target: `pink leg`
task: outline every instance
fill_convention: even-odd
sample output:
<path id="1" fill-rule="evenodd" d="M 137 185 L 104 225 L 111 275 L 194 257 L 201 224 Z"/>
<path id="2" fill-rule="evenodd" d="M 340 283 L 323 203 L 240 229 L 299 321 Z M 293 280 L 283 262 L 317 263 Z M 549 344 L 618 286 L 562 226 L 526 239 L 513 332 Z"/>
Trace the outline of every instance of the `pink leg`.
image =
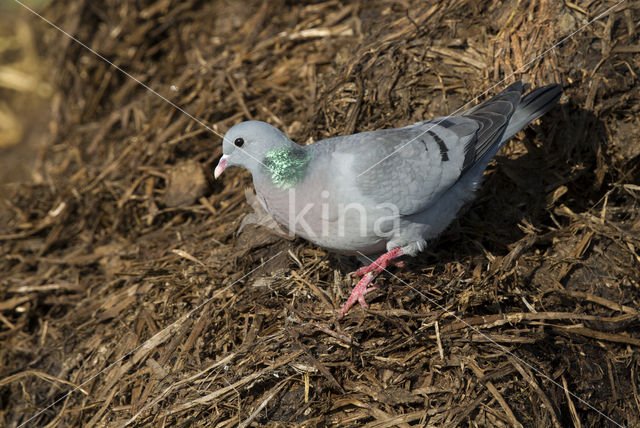
<path id="1" fill-rule="evenodd" d="M 339 312 L 338 319 L 343 318 L 346 313 L 354 306 L 357 301 L 364 309 L 368 307 L 364 297 L 368 293 L 378 288 L 377 286 L 367 287 L 376 277 L 380 273 L 390 264 L 402 267 L 403 263 L 393 260 L 403 255 L 402 248 L 397 248 L 384 254 L 368 266 L 363 267 L 354 273 L 355 276 L 364 275 L 353 289 L 350 296 Z"/>
<path id="2" fill-rule="evenodd" d="M 357 301 L 365 308 L 369 307 L 368 306 L 364 298 L 367 293 L 377 288 L 377 286 L 367 287 L 375 278 L 377 274 L 369 272 L 363 276 L 357 284 L 353 289 L 350 296 L 339 312 L 338 319 L 342 319 L 347 312 L 354 306 Z"/>
<path id="3" fill-rule="evenodd" d="M 353 273 L 353 276 L 361 276 L 367 273 L 374 271 L 378 274 L 382 272 L 390 264 L 399 266 L 403 266 L 403 262 L 397 262 L 393 259 L 400 257 L 404 254 L 401 248 L 396 248 L 382 255 L 368 266 L 364 266 L 359 269 Z"/>

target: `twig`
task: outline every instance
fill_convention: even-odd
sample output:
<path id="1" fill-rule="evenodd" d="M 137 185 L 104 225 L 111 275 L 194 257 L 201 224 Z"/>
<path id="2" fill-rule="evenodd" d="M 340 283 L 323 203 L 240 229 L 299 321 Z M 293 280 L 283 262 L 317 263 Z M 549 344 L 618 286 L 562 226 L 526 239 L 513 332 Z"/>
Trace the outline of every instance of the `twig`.
<path id="1" fill-rule="evenodd" d="M 24 377 L 31 376 L 35 376 L 48 381 L 61 383 L 70 386 L 86 395 L 89 395 L 88 391 L 73 383 L 38 370 L 28 370 L 12 375 L 0 380 L 0 386 L 6 385 Z"/>
<path id="2" fill-rule="evenodd" d="M 514 367 L 518 370 L 523 377 L 536 392 L 549 412 L 553 423 L 556 428 L 563 428 L 559 421 L 555 410 L 551 403 L 531 374 L 523 367 L 519 363 L 513 356 L 508 356 L 509 360 Z"/>
<path id="3" fill-rule="evenodd" d="M 620 343 L 628 344 L 640 347 L 640 339 L 629 337 L 621 334 L 611 333 L 607 333 L 590 329 L 588 328 L 576 326 L 561 326 L 555 325 L 554 328 L 562 330 L 563 332 L 580 334 L 584 336 L 606 341 Z"/>
<path id="4" fill-rule="evenodd" d="M 254 410 L 249 416 L 249 417 L 242 422 L 237 426 L 240 428 L 244 428 L 248 426 L 257 416 L 261 410 L 265 407 L 282 388 L 284 384 L 292 378 L 290 376 L 282 381 L 269 391 L 268 395 L 264 399 Z"/>
<path id="5" fill-rule="evenodd" d="M 518 313 L 497 314 L 485 316 L 478 316 L 469 318 L 454 322 L 442 327 L 441 332 L 447 332 L 467 328 L 470 326 L 475 326 L 478 328 L 490 328 L 499 326 L 510 323 L 515 324 L 525 321 L 546 320 L 585 320 L 607 322 L 618 322 L 623 319 L 617 318 L 606 318 L 594 315 L 572 313 L 570 312 L 547 312 L 529 313 L 522 312 Z"/>
<path id="6" fill-rule="evenodd" d="M 498 390 L 491 381 L 488 380 L 483 382 L 489 391 L 500 405 L 505 412 L 508 420 L 511 422 L 512 426 L 519 428 L 522 428 L 523 426 L 517 419 L 515 415 L 503 397 Z M 480 380 L 482 383 L 482 378 L 484 377 L 484 373 L 482 369 L 478 366 L 475 360 L 469 359 L 467 363 L 474 373 Z"/>
<path id="7" fill-rule="evenodd" d="M 575 428 L 581 428 L 582 426 L 574 404 L 568 392 L 569 391 L 568 387 L 567 382 L 563 375 L 561 378 L 564 389 L 564 391 L 570 411 L 572 420 Z"/>
<path id="8" fill-rule="evenodd" d="M 257 372 L 255 372 L 241 379 L 233 384 L 228 385 L 202 397 L 175 405 L 163 413 L 163 416 L 168 416 L 188 409 L 195 406 L 209 404 L 219 398 L 224 396 L 228 393 L 255 380 L 267 373 L 290 362 L 302 354 L 304 352 L 300 350 L 284 357 L 267 367 Z"/>
<path id="9" fill-rule="evenodd" d="M 335 309 L 329 301 L 324 294 L 316 285 L 300 276 L 297 272 L 292 270 L 291 273 L 294 278 L 298 281 L 303 283 L 308 286 L 310 290 L 314 292 L 314 293 L 322 302 L 324 306 L 331 310 Z"/>
<path id="10" fill-rule="evenodd" d="M 591 302 L 596 303 L 600 305 L 608 308 L 614 310 L 631 314 L 636 315 L 640 315 L 640 311 L 632 307 L 627 306 L 620 304 L 614 302 L 605 298 L 598 296 L 585 292 L 577 291 L 563 290 L 562 292 L 572 297 L 587 300 Z"/>
<path id="11" fill-rule="evenodd" d="M 434 323 L 436 336 L 437 344 L 440 357 L 441 360 L 444 361 L 444 351 L 442 345 L 440 334 L 439 324 L 438 321 L 434 321 L 436 322 Z"/>

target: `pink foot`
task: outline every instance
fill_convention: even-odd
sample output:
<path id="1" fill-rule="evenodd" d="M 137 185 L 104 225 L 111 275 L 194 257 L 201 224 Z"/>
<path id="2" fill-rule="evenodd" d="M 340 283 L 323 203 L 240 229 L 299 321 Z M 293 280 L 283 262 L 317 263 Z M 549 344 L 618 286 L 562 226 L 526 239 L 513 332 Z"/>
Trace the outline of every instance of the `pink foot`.
<path id="1" fill-rule="evenodd" d="M 404 254 L 401 248 L 396 248 L 382 255 L 368 266 L 364 266 L 359 269 L 352 274 L 354 276 L 361 276 L 373 271 L 377 274 L 381 273 L 389 264 L 400 267 L 404 265 L 404 263 L 400 261 L 400 262 L 393 260 L 401 256 Z"/>
<path id="2" fill-rule="evenodd" d="M 339 312 L 338 319 L 342 319 L 347 312 L 354 306 L 357 301 L 362 307 L 367 308 L 368 306 L 364 298 L 366 294 L 378 288 L 377 286 L 367 287 L 375 278 L 377 274 L 369 272 L 364 275 L 353 289 L 350 296 Z"/>
<path id="3" fill-rule="evenodd" d="M 364 266 L 351 275 L 358 276 L 363 276 L 359 281 L 352 291 L 350 296 L 339 312 L 338 319 L 342 319 L 347 312 L 354 306 L 357 302 L 366 309 L 368 306 L 363 296 L 379 287 L 375 286 L 367 287 L 376 277 L 380 273 L 390 264 L 397 266 L 404 266 L 404 262 L 394 260 L 404 254 L 401 248 L 396 248 L 384 254 L 368 266 Z"/>

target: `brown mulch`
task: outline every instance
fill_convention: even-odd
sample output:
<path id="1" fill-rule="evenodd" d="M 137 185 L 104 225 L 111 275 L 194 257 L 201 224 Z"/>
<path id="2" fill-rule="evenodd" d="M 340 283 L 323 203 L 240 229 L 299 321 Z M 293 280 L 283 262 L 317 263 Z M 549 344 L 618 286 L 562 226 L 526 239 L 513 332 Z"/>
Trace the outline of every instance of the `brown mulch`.
<path id="1" fill-rule="evenodd" d="M 640 86 L 640 2 L 628 1 L 529 65 L 531 60 L 616 3 L 598 0 L 466 1 L 252 1 L 142 0 L 134 2 L 74 0 L 49 4 L 43 15 L 154 90 L 154 94 L 35 17 L 30 18 L 56 91 L 51 101 L 51 118 L 30 181 L 3 187 L 0 209 L 0 426 L 368 426 L 508 426 L 545 427 L 640 426 Z M 335 317 L 354 283 L 346 274 L 358 266 L 357 261 L 332 254 L 299 239 L 287 240 L 253 224 L 239 230 L 243 217 L 253 211 L 244 196 L 252 181 L 248 172 L 234 169 L 215 182 L 210 174 L 221 153 L 221 139 L 166 101 L 170 101 L 220 133 L 244 119 L 272 122 L 301 144 L 344 133 L 399 126 L 453 112 L 490 88 L 493 94 L 518 77 L 536 86 L 558 81 L 566 87 L 560 106 L 523 132 L 499 153 L 474 204 L 426 251 L 390 276 L 379 277 L 380 290 L 368 295 L 370 311 L 356 307 L 340 322 Z"/>

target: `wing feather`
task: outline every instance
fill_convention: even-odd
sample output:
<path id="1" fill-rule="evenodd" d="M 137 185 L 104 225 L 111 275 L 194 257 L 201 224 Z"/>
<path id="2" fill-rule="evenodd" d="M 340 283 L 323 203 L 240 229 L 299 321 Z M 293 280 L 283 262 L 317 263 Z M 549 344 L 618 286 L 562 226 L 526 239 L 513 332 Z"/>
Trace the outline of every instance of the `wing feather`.
<path id="1" fill-rule="evenodd" d="M 522 83 L 516 82 L 494 97 L 464 112 L 459 116 L 449 116 L 418 123 L 402 128 L 366 132 L 324 140 L 315 144 L 317 150 L 330 152 L 332 165 L 348 166 L 349 171 L 338 171 L 330 177 L 334 185 L 350 191 L 356 199 L 363 196 L 367 201 L 380 204 L 390 203 L 396 206 L 400 215 L 411 215 L 427 209 L 434 203 L 474 165 L 499 144 L 511 117 L 519 104 L 522 92 Z"/>

